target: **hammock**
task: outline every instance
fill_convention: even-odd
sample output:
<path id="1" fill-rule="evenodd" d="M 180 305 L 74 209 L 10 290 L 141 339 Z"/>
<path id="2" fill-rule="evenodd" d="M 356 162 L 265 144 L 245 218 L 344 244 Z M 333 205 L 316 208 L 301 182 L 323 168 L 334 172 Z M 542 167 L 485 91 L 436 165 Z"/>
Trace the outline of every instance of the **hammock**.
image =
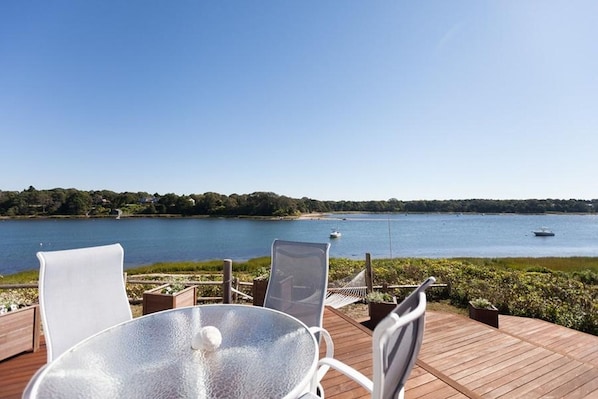
<path id="1" fill-rule="evenodd" d="M 344 287 L 330 288 L 327 289 L 327 295 L 325 301 L 325 305 L 337 309 L 345 306 L 365 299 L 367 294 L 367 289 L 365 285 L 365 269 L 359 273 L 348 283 Z M 252 300 L 253 297 L 231 287 L 232 291 L 240 295 L 246 299 Z"/>
<path id="2" fill-rule="evenodd" d="M 328 288 L 328 292 L 325 301 L 325 305 L 337 309 L 342 307 L 359 301 L 365 299 L 367 292 L 365 284 L 365 269 L 359 273 L 348 283 L 345 286 L 337 288 Z"/>

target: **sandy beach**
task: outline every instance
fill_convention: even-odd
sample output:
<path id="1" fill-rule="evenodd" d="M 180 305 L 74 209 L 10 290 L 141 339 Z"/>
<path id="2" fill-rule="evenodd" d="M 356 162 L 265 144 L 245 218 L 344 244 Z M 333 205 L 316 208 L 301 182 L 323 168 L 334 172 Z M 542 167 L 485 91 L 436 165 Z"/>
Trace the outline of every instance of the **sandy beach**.
<path id="1" fill-rule="evenodd" d="M 296 219 L 305 220 L 317 220 L 321 219 L 326 218 L 328 214 L 324 213 L 305 213 L 307 214 L 303 214 Z"/>

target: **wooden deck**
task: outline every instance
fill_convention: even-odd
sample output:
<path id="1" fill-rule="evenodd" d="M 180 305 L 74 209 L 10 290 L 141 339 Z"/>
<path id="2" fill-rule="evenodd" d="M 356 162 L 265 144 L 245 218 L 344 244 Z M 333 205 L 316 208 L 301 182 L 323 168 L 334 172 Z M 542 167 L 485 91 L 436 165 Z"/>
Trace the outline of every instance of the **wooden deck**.
<path id="1" fill-rule="evenodd" d="M 417 363 L 406 386 L 406 398 L 598 398 L 598 337 L 582 333 L 539 320 L 500 315 L 500 328 L 496 329 L 458 315 L 428 311 L 424 343 Z M 371 377 L 371 331 L 359 323 L 332 309 L 326 309 L 324 324 L 333 337 L 336 357 Z M 0 398 L 20 398 L 25 385 L 34 372 L 44 364 L 46 359 L 45 344 L 42 338 L 41 350 L 35 353 L 26 353 L 0 362 Z M 366 391 L 353 382 L 336 372 L 330 371 L 323 382 L 327 397 L 335 399 L 369 397 Z"/>
<path id="2" fill-rule="evenodd" d="M 466 387 L 478 397 L 493 398 L 598 398 L 598 337 L 538 320 L 511 316 L 499 316 L 499 330 L 466 318 L 442 313 L 429 312 L 426 324 L 425 337 L 419 359 L 420 366 L 429 368 L 436 376 L 445 375 L 449 384 L 456 383 Z"/>

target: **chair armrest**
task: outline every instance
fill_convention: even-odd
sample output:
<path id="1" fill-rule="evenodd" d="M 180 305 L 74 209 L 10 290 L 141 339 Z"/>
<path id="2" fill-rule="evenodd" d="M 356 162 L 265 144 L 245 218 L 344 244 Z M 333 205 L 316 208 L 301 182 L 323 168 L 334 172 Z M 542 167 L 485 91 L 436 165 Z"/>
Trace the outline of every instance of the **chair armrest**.
<path id="1" fill-rule="evenodd" d="M 310 332 L 315 335 L 315 334 L 319 333 L 321 338 L 322 336 L 326 344 L 326 351 L 325 358 L 333 358 L 334 354 L 334 344 L 332 339 L 329 333 L 325 328 L 314 326 L 309 328 Z M 317 382 L 319 383 L 328 370 L 330 366 L 324 365 L 319 367 L 317 373 Z"/>
<path id="2" fill-rule="evenodd" d="M 344 374 L 358 383 L 367 390 L 371 393 L 373 390 L 373 382 L 367 377 L 358 371 L 344 363 L 336 359 L 332 358 L 323 358 L 317 363 L 321 367 L 327 367 L 327 369 L 331 367 L 336 370 Z"/>

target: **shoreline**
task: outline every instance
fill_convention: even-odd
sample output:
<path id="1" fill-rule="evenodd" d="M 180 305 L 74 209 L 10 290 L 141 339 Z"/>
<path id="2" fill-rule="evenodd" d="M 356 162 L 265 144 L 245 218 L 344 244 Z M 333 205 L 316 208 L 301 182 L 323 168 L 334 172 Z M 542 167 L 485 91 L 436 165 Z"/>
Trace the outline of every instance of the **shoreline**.
<path id="1" fill-rule="evenodd" d="M 327 219 L 326 215 L 328 215 L 331 213 L 308 213 L 304 214 L 299 215 L 301 216 L 296 217 L 297 220 L 314 220 Z"/>
<path id="2" fill-rule="evenodd" d="M 123 214 L 118 217 L 115 215 L 30 215 L 8 216 L 0 216 L 0 221 L 9 220 L 37 220 L 56 219 L 60 220 L 77 219 L 112 219 L 143 218 L 169 218 L 176 219 L 180 218 L 201 219 L 217 218 L 236 219 L 277 220 L 310 220 L 333 219 L 335 218 L 331 215 L 340 214 L 346 215 L 351 214 L 364 214 L 419 215 L 501 215 L 563 215 L 567 216 L 572 215 L 577 215 L 598 216 L 598 214 L 593 212 L 555 212 L 533 213 L 501 212 L 407 212 L 403 211 L 399 212 L 379 212 L 357 211 L 331 211 L 327 212 L 303 213 L 297 216 L 263 216 L 241 215 L 192 215 L 170 214 Z"/>

